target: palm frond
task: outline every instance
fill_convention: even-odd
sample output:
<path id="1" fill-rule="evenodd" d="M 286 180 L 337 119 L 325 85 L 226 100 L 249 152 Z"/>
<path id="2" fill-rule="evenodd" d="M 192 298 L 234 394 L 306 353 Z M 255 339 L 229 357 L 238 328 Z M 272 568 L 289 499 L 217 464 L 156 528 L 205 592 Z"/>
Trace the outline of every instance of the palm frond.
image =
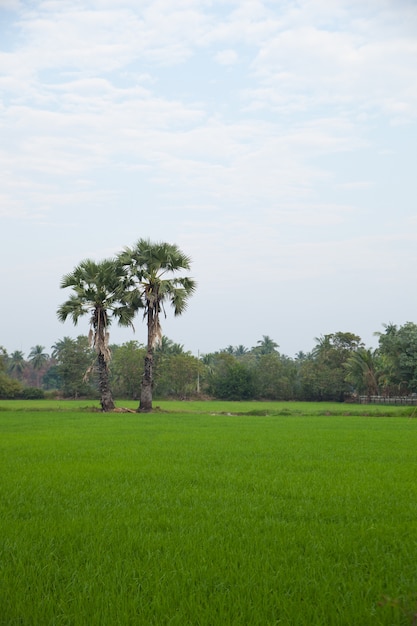
<path id="1" fill-rule="evenodd" d="M 84 305 L 77 296 L 73 295 L 57 309 L 57 313 L 58 319 L 64 323 L 69 316 L 76 326 L 79 318 L 89 312 L 89 308 Z"/>

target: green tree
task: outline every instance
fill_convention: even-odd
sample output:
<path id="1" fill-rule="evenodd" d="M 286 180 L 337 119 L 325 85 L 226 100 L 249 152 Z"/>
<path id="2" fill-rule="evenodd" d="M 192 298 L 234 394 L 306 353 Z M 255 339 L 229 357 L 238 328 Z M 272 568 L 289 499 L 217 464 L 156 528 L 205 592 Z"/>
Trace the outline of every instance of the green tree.
<path id="1" fill-rule="evenodd" d="M 365 393 L 368 397 L 379 394 L 378 373 L 378 363 L 377 352 L 363 347 L 360 347 L 350 355 L 344 363 L 344 367 L 346 371 L 346 380 L 353 384 L 354 388 L 357 393 Z"/>
<path id="2" fill-rule="evenodd" d="M 144 360 L 146 352 L 143 345 L 135 341 L 130 341 L 118 346 L 111 347 L 113 352 L 111 371 L 111 376 L 112 386 L 116 397 L 136 400 L 140 398 L 140 378 L 143 371 Z"/>
<path id="3" fill-rule="evenodd" d="M 258 340 L 257 344 L 252 350 L 253 353 L 260 356 L 267 354 L 277 353 L 278 344 L 273 341 L 268 335 L 263 335 L 261 340 Z"/>
<path id="4" fill-rule="evenodd" d="M 228 346 L 223 350 L 220 351 L 234 356 L 237 358 L 241 358 L 244 357 L 249 354 L 249 350 L 243 345 L 241 344 L 237 346 L 230 345 Z"/>
<path id="5" fill-rule="evenodd" d="M 59 373 L 58 366 L 55 362 L 51 362 L 50 366 L 46 372 L 43 377 L 43 388 L 46 390 L 50 390 L 59 391 L 62 386 L 62 382 Z"/>
<path id="6" fill-rule="evenodd" d="M 11 376 L 21 381 L 26 364 L 23 352 L 16 350 L 10 356 L 8 366 L 8 371 Z"/>
<path id="7" fill-rule="evenodd" d="M 58 309 L 57 313 L 59 320 L 63 322 L 70 316 L 75 326 L 80 316 L 90 315 L 90 325 L 89 340 L 96 353 L 96 365 L 102 410 L 107 412 L 115 408 L 109 382 L 109 364 L 111 357 L 111 352 L 109 346 L 109 327 L 114 318 L 121 325 L 127 326 L 132 324 L 134 308 L 127 305 L 125 298 L 127 283 L 127 277 L 121 265 L 110 259 L 98 262 L 88 259 L 83 261 L 70 273 L 64 276 L 61 282 L 61 288 L 72 288 L 74 293 Z"/>
<path id="8" fill-rule="evenodd" d="M 391 323 L 384 326 L 386 332 L 380 333 L 376 333 L 379 338 L 379 352 L 384 360 L 384 370 L 385 390 L 389 393 L 408 393 L 417 392 L 417 325 L 411 322 L 407 322 L 402 326 L 398 327 Z"/>
<path id="9" fill-rule="evenodd" d="M 47 364 L 49 359 L 49 355 L 44 352 L 44 346 L 38 345 L 32 347 L 29 355 L 28 360 L 36 374 L 36 385 L 39 389 L 41 386 L 41 380 L 42 372 Z"/>
<path id="10" fill-rule="evenodd" d="M 21 385 L 18 381 L 13 379 L 6 374 L 6 371 L 9 359 L 8 354 L 6 349 L 0 346 L 0 398 L 5 399 L 11 399 L 17 396 L 21 393 L 22 389 Z"/>
<path id="11" fill-rule="evenodd" d="M 301 399 L 312 400 L 343 401 L 345 393 L 350 392 L 350 387 L 346 379 L 346 372 L 344 364 L 352 353 L 363 345 L 359 336 L 349 332 L 337 332 L 316 339 L 317 344 L 309 356 L 298 363 L 298 392 Z"/>
<path id="12" fill-rule="evenodd" d="M 158 363 L 164 359 L 171 356 L 176 355 L 184 354 L 184 346 L 178 343 L 173 342 L 172 340 L 163 335 L 159 344 L 155 346 L 154 355 L 154 369 L 158 368 Z"/>
<path id="13" fill-rule="evenodd" d="M 152 411 L 152 401 L 154 350 L 156 346 L 160 344 L 162 336 L 160 321 L 161 311 L 166 315 L 165 306 L 168 302 L 173 308 L 175 317 L 182 314 L 186 308 L 189 298 L 195 290 L 197 284 L 191 277 L 178 277 L 178 272 L 190 269 L 191 260 L 175 244 L 161 243 L 153 243 L 148 240 L 140 239 L 133 248 L 126 248 L 124 252 L 119 255 L 120 264 L 127 269 L 130 278 L 134 286 L 132 307 L 143 307 L 144 312 L 143 316 L 147 324 L 147 336 L 146 353 L 142 381 L 140 403 L 137 411 L 144 412 Z"/>
<path id="14" fill-rule="evenodd" d="M 52 356 L 56 362 L 54 375 L 57 387 L 65 397 L 76 398 L 85 396 L 90 397 L 95 395 L 94 391 L 91 385 L 85 378 L 85 374 L 90 368 L 96 357 L 94 352 L 89 345 L 88 338 L 80 335 L 75 340 L 69 337 L 65 337 L 61 340 L 57 341 L 52 348 Z"/>
<path id="15" fill-rule="evenodd" d="M 5 371 L 9 358 L 7 351 L 3 346 L 0 346 L 0 371 Z"/>
<path id="16" fill-rule="evenodd" d="M 58 362 L 62 362 L 63 358 L 63 354 L 65 354 L 66 350 L 70 348 L 74 344 L 74 340 L 68 336 L 66 336 L 62 339 L 57 341 L 52 347 L 52 351 L 51 355 L 54 360 Z"/>
<path id="17" fill-rule="evenodd" d="M 158 397 L 174 397 L 183 399 L 196 394 L 197 390 L 197 381 L 198 377 L 202 372 L 202 363 L 195 357 L 188 353 L 180 353 L 166 355 L 158 364 L 156 369 L 155 384 L 155 395 Z"/>
<path id="18" fill-rule="evenodd" d="M 296 374 L 296 369 L 292 360 L 273 352 L 261 355 L 256 366 L 256 395 L 262 399 L 279 400 L 288 400 L 293 398 L 294 394 L 294 381 Z"/>
<path id="19" fill-rule="evenodd" d="M 211 369 L 208 380 L 208 392 L 215 397 L 219 399 L 232 400 L 245 400 L 253 398 L 255 394 L 255 375 L 253 369 L 226 352 L 223 352 L 212 356 Z"/>
<path id="20" fill-rule="evenodd" d="M 22 392 L 22 386 L 20 382 L 8 376 L 4 371 L 0 371 L 0 398 L 5 399 L 12 399 L 19 396 Z"/>

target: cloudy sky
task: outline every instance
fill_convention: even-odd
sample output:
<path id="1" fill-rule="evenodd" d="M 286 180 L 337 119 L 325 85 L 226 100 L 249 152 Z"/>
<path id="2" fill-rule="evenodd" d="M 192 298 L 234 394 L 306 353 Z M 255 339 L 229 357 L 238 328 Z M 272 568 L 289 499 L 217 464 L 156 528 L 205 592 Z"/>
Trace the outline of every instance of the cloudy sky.
<path id="1" fill-rule="evenodd" d="M 58 323 L 55 310 L 70 294 L 59 287 L 60 279 L 84 258 L 103 260 L 143 237 L 177 244 L 193 258 L 192 272 L 199 288 L 181 319 L 169 315 L 162 325 L 166 335 L 197 355 L 240 343 L 251 348 L 265 334 L 273 338 L 288 356 L 313 348 L 316 337 L 342 330 L 358 334 L 369 347 L 377 344 L 373 332 L 383 330 L 383 323 L 417 321 L 417 5 L 413 0 L 0 0 L 0 170 L 1 284 L 0 346 L 26 353 L 37 343 L 48 350 L 59 338 L 87 333 L 87 321 Z M 145 340 L 145 328 L 138 319 L 135 334 L 112 328 L 112 341 Z"/>

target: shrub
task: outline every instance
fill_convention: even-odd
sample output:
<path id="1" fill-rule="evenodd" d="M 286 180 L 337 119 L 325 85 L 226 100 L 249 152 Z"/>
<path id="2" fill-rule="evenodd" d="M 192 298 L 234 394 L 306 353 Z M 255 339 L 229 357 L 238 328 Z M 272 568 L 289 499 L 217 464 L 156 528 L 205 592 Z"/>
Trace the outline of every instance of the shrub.
<path id="1" fill-rule="evenodd" d="M 20 382 L 7 376 L 4 372 L 0 372 L 0 399 L 12 399 L 19 396 L 19 395 L 22 390 L 22 386 Z"/>
<path id="2" fill-rule="evenodd" d="M 28 400 L 43 399 L 45 398 L 45 394 L 43 390 L 39 388 L 33 387 L 27 387 L 23 389 L 19 395 L 20 398 Z"/>

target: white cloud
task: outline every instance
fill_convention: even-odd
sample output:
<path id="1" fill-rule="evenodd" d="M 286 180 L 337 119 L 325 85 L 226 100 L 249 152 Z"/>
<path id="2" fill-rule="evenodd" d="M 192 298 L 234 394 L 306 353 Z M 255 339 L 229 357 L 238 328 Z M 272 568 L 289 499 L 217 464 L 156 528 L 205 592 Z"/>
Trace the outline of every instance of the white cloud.
<path id="1" fill-rule="evenodd" d="M 303 27 L 296 30 L 285 31 L 264 44 L 253 64 L 253 69 L 262 86 L 252 90 L 251 97 L 256 103 L 288 111 L 294 108 L 306 111 L 320 107 L 337 107 L 343 111 L 348 107 L 354 110 L 382 111 L 386 113 L 406 113 L 413 116 L 417 115 L 417 96 L 416 79 L 417 43 L 413 40 L 396 39 L 364 42 L 352 33 L 328 32 L 312 27 Z"/>
<path id="2" fill-rule="evenodd" d="M 218 52 L 215 56 L 215 58 L 218 63 L 222 65 L 227 65 L 225 66 L 233 65 L 237 62 L 238 58 L 238 53 L 234 50 L 229 49 L 227 50 L 222 50 Z"/>

